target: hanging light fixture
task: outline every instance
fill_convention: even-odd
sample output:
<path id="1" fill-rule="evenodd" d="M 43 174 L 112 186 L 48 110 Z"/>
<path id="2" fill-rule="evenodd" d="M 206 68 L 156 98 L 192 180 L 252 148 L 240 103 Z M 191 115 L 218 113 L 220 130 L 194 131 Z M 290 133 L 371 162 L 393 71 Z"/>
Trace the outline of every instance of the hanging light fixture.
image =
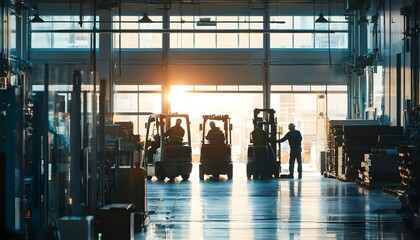
<path id="1" fill-rule="evenodd" d="M 149 17 L 147 12 L 146 12 L 142 14 L 144 15 L 143 16 L 139 21 L 139 22 L 144 23 L 151 23 L 153 22 Z"/>
<path id="2" fill-rule="evenodd" d="M 322 2 L 321 0 L 321 11 L 318 18 L 314 21 L 317 23 L 328 23 L 328 21 L 324 16 L 322 12 L 323 9 Z"/>
<path id="3" fill-rule="evenodd" d="M 148 13 L 148 5 L 146 2 L 146 10 L 143 14 L 143 17 L 138 21 L 141 23 L 152 23 L 153 21 L 149 18 Z"/>
<path id="4" fill-rule="evenodd" d="M 36 6 L 32 6 L 34 7 L 32 8 L 35 13 L 34 12 L 34 16 L 30 21 L 30 22 L 35 23 L 41 23 L 45 21 L 41 18 L 40 18 L 37 7 Z"/>
<path id="5" fill-rule="evenodd" d="M 41 18 L 40 19 L 39 13 L 35 13 L 33 18 L 31 20 L 32 23 L 41 23 L 45 21 Z"/>
<path id="6" fill-rule="evenodd" d="M 217 25 L 216 21 L 212 21 L 211 18 L 200 18 L 198 22 L 197 21 L 197 26 L 215 26 Z"/>
<path id="7" fill-rule="evenodd" d="M 322 12 L 320 12 L 318 19 L 317 18 L 315 22 L 318 23 L 328 23 L 328 21 L 324 16 Z"/>

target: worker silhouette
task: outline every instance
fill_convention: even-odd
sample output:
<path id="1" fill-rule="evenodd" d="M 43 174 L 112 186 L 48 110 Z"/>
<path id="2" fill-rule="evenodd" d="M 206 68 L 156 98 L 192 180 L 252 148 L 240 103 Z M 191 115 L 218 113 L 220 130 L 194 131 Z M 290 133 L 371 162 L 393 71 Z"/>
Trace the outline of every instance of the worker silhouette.
<path id="1" fill-rule="evenodd" d="M 268 171 L 269 173 L 268 165 L 269 167 L 268 160 L 269 162 L 268 147 L 269 139 L 268 135 L 262 128 L 262 123 L 258 123 L 256 128 L 251 133 L 253 141 L 253 153 L 254 171 L 254 175 L 253 173 L 254 178 L 268 178 Z"/>
<path id="2" fill-rule="evenodd" d="M 210 121 L 209 125 L 211 129 L 208 132 L 206 136 L 206 138 L 209 142 L 211 144 L 224 144 L 224 140 L 225 141 L 223 132 L 221 131 L 219 127 L 216 127 L 216 125 L 214 121 Z"/>
<path id="3" fill-rule="evenodd" d="M 277 142 L 279 143 L 288 140 L 290 148 L 289 159 L 289 178 L 293 178 L 294 176 L 294 164 L 296 158 L 298 165 L 298 166 L 297 170 L 299 175 L 298 178 L 301 179 L 302 177 L 302 161 L 301 154 L 302 150 L 301 146 L 302 138 L 301 132 L 295 129 L 296 126 L 292 123 L 288 124 L 289 132 L 282 138 L 276 141 Z"/>
<path id="4" fill-rule="evenodd" d="M 165 132 L 164 137 L 169 139 L 169 143 L 172 144 L 182 144 L 183 138 L 185 134 L 185 131 L 181 126 L 182 121 L 179 117 L 176 121 L 176 124 L 172 127 L 168 129 L 169 130 Z"/>

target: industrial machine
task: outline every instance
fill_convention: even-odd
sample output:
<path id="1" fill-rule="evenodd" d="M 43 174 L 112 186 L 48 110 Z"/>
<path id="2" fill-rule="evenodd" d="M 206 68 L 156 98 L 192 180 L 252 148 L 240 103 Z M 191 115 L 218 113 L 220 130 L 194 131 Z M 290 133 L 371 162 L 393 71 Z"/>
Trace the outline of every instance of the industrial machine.
<path id="1" fill-rule="evenodd" d="M 167 177 L 173 179 L 180 175 L 185 180 L 189 179 L 192 169 L 192 161 L 191 138 L 189 116 L 185 114 L 170 113 L 172 114 L 151 114 L 146 125 L 146 136 L 144 160 L 144 165 L 147 170 L 147 177 L 149 180 L 155 175 L 159 180 L 163 180 Z M 182 119 L 182 126 L 185 131 L 185 135 L 180 143 L 172 143 L 169 138 L 165 136 L 167 132 L 175 123 L 177 119 Z"/>
<path id="2" fill-rule="evenodd" d="M 211 175 L 216 178 L 218 178 L 220 174 L 226 174 L 229 180 L 233 178 L 233 167 L 231 157 L 231 134 L 232 126 L 229 115 L 203 115 L 203 122 L 200 126 L 200 131 L 202 131 L 200 156 L 199 175 L 200 180 L 204 180 L 205 175 Z M 210 135 L 206 129 L 210 122 L 214 122 L 216 126 L 223 126 L 214 130 L 217 131 L 215 138 L 211 139 Z"/>
<path id="3" fill-rule="evenodd" d="M 148 223 L 146 197 L 145 170 L 136 165 L 137 139 L 133 137 L 132 123 L 117 123 L 105 127 L 105 87 L 101 87 L 100 98 L 99 124 L 97 128 L 93 127 L 96 115 L 88 117 L 87 105 L 88 91 L 81 92 L 82 75 L 80 71 L 74 71 L 72 93 L 49 91 L 48 64 L 45 68 L 44 91 L 35 91 L 28 95 L 25 90 L 26 76 L 19 76 L 23 86 L 14 85 L 9 81 L 0 84 L 0 188 L 4 194 L 0 197 L 0 239 L 53 239 L 49 235 L 59 236 L 63 239 L 87 239 L 94 235 L 93 229 L 113 229 L 106 221 L 97 221 L 98 211 L 105 206 L 113 204 L 126 204 L 131 206 L 133 219 L 134 231 L 142 231 Z M 104 233 L 101 239 L 106 239 Z"/>
<path id="4" fill-rule="evenodd" d="M 18 86 L 12 86 L 5 83 L 0 86 L 0 188 L 1 192 L 0 203 L 0 237 L 9 234 L 14 234 L 19 235 L 23 232 L 24 226 L 24 206 L 23 202 L 24 184 L 24 148 L 24 133 L 23 129 L 24 123 L 24 116 L 22 111 L 23 105 L 23 89 Z"/>
<path id="5" fill-rule="evenodd" d="M 138 166 L 139 156 L 139 151 L 136 144 L 138 137 L 133 134 L 133 122 L 115 122 L 105 124 L 105 179 L 105 185 L 109 187 L 109 191 L 105 194 L 105 204 L 133 204 L 136 211 L 146 212 L 146 200 L 145 196 L 146 192 L 146 187 L 145 182 L 146 176 L 146 171 L 142 166 Z"/>
<path id="6" fill-rule="evenodd" d="M 277 141 L 277 120 L 275 117 L 275 109 L 263 109 L 256 108 L 254 111 L 253 122 L 254 130 L 260 123 L 263 129 L 267 134 L 270 140 L 267 147 L 268 155 L 268 166 L 261 166 L 269 170 L 269 177 L 274 177 L 276 178 L 280 177 L 281 167 L 280 162 L 277 156 L 278 153 L 277 148 L 276 139 Z M 247 151 L 247 165 L 246 169 L 247 173 L 247 178 L 251 179 L 252 176 L 254 179 L 259 177 L 262 173 L 258 171 L 257 164 L 253 158 L 253 142 L 252 135 L 251 133 L 250 142 Z"/>

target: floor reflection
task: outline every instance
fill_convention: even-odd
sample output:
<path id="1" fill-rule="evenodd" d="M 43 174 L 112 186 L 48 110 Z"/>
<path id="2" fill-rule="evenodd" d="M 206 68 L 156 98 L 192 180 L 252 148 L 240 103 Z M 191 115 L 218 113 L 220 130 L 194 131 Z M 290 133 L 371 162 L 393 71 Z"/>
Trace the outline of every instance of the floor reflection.
<path id="1" fill-rule="evenodd" d="M 402 220 L 402 216 L 397 213 L 400 203 L 398 199 L 379 190 L 366 190 L 353 183 L 348 183 L 322 177 L 316 173 L 305 172 L 303 180 L 293 179 L 247 180 L 245 172 L 245 165 L 237 164 L 234 168 L 234 180 L 228 180 L 223 176 L 218 179 L 209 178 L 204 181 L 199 181 L 197 167 L 195 165 L 189 181 L 181 181 L 177 178 L 174 182 L 150 180 L 147 185 L 148 210 L 153 211 L 147 232 L 136 234 L 136 239 L 294 239 L 416 239 L 407 232 Z"/>
<path id="2" fill-rule="evenodd" d="M 292 239 L 300 239 L 301 235 L 301 222 L 302 208 L 301 201 L 302 181 L 298 180 L 290 179 L 292 180 L 282 181 L 280 185 L 282 186 L 281 191 L 280 205 L 280 209 L 283 213 L 282 218 L 282 222 L 284 221 L 283 232 L 282 230 L 281 238 Z"/>

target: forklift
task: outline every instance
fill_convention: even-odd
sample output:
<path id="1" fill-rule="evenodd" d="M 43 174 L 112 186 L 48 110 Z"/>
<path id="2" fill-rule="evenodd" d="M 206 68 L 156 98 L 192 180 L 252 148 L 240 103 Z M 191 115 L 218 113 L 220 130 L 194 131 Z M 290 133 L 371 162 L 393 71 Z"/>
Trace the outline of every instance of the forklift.
<path id="1" fill-rule="evenodd" d="M 201 148 L 200 153 L 199 176 L 200 180 L 204 180 L 205 175 L 211 175 L 215 178 L 219 178 L 219 175 L 226 174 L 228 179 L 232 179 L 233 175 L 233 168 L 231 156 L 231 134 L 232 126 L 229 115 L 203 115 L 203 123 L 199 126 L 201 133 Z M 206 130 L 206 126 L 209 126 L 209 123 L 214 124 L 221 127 L 216 130 L 221 133 L 218 137 L 217 134 L 215 139 L 208 139 L 208 131 Z"/>
<path id="2" fill-rule="evenodd" d="M 267 147 L 268 155 L 268 166 L 264 166 L 262 167 L 270 170 L 268 177 L 273 178 L 279 178 L 281 171 L 281 166 L 278 155 L 278 151 L 276 142 L 277 138 L 277 120 L 275 117 L 275 109 L 263 109 L 255 108 L 254 110 L 253 123 L 254 130 L 260 123 L 270 139 Z M 252 134 L 250 134 L 250 144 L 248 144 L 247 155 L 247 163 L 246 170 L 247 178 L 249 179 L 253 178 L 254 179 L 258 178 L 262 173 L 258 171 L 257 164 L 258 163 L 254 162 L 253 155 L 254 152 L 253 147 L 253 143 Z"/>
<path id="3" fill-rule="evenodd" d="M 167 177 L 173 181 L 179 174 L 183 180 L 188 180 L 192 170 L 192 154 L 191 143 L 190 122 L 188 114 L 169 113 L 171 114 L 151 114 L 146 125 L 146 139 L 144 149 L 145 151 L 143 164 L 147 172 L 147 179 L 151 180 L 154 175 L 159 180 L 163 180 Z M 184 138 L 181 143 L 177 144 L 171 143 L 170 139 L 165 137 L 165 133 L 174 125 L 177 119 L 181 119 L 185 134 Z"/>

